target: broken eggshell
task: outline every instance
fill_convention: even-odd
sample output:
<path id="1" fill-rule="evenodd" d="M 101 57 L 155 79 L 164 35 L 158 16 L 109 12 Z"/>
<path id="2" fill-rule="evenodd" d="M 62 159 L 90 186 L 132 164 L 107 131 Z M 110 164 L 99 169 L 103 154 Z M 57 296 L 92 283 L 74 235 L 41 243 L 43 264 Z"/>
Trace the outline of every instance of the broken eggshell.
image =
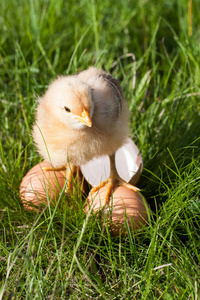
<path id="1" fill-rule="evenodd" d="M 115 154 L 115 158 L 116 168 L 119 175 L 122 179 L 134 185 L 138 182 L 143 168 L 143 164 L 142 157 L 137 147 L 134 142 L 130 139 L 128 139 L 127 143 L 117 150 Z M 102 157 L 95 158 L 84 165 L 81 166 L 81 170 L 85 178 L 91 186 L 97 186 L 103 181 L 107 179 L 110 175 L 110 161 L 108 156 L 100 156 Z"/>

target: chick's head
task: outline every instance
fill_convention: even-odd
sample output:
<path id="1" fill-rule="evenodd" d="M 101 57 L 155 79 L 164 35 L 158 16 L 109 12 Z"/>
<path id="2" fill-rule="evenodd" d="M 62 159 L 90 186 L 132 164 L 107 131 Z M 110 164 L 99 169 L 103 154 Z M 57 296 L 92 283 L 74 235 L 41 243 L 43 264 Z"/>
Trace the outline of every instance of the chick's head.
<path id="1" fill-rule="evenodd" d="M 54 118 L 58 118 L 60 123 L 61 122 L 69 128 L 76 129 L 81 129 L 92 126 L 92 117 L 94 109 L 92 99 L 92 90 L 87 84 L 82 82 L 75 77 L 77 76 L 69 76 L 67 77 L 60 77 L 53 82 L 49 87 L 44 96 L 42 100 L 49 107 L 50 113 L 54 115 Z"/>

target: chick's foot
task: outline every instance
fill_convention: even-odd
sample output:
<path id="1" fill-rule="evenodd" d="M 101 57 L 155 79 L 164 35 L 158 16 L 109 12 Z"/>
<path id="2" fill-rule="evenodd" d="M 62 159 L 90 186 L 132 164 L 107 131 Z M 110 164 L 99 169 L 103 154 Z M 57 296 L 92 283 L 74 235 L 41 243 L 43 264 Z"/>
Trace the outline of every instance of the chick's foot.
<path id="1" fill-rule="evenodd" d="M 65 190 L 66 193 L 70 191 L 72 192 L 73 190 L 73 181 L 74 175 L 78 170 L 78 168 L 73 165 L 69 165 L 69 163 L 67 166 L 59 167 L 56 168 L 52 167 L 42 167 L 43 171 L 61 171 L 65 177 L 67 181 L 67 184 Z"/>
<path id="2" fill-rule="evenodd" d="M 93 188 L 91 192 L 94 193 L 98 191 L 101 187 L 108 186 L 106 187 L 105 200 L 104 206 L 106 206 L 109 202 L 110 198 L 112 194 L 113 189 L 119 186 L 124 186 L 136 192 L 140 190 L 136 187 L 128 183 L 121 178 L 118 173 L 116 168 L 115 159 L 115 153 L 113 153 L 113 154 L 109 156 L 110 162 L 110 174 L 109 178 L 105 181 L 104 181 L 98 186 Z"/>
<path id="3" fill-rule="evenodd" d="M 66 170 L 66 167 L 60 167 L 56 168 L 52 167 L 42 167 L 42 170 L 45 171 L 62 171 Z"/>
<path id="4" fill-rule="evenodd" d="M 99 190 L 101 188 L 105 186 L 106 186 L 106 189 L 104 201 L 104 207 L 108 204 L 111 196 L 114 189 L 115 188 L 119 186 L 123 186 L 132 190 L 136 192 L 139 191 L 140 191 L 140 189 L 130 184 L 125 181 L 118 175 L 115 177 L 111 176 L 106 180 L 100 183 L 100 185 L 95 187 L 91 190 L 92 195 L 93 194 Z"/>

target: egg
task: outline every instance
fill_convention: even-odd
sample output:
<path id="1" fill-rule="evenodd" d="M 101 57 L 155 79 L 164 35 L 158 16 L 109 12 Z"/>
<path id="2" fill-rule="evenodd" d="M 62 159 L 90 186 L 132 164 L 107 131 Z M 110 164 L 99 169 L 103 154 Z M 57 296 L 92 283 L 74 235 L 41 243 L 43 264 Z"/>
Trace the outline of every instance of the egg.
<path id="1" fill-rule="evenodd" d="M 47 198 L 47 192 L 50 199 L 58 199 L 60 193 L 65 183 L 65 178 L 64 174 L 60 171 L 45 171 L 41 168 L 47 167 L 51 167 L 50 163 L 46 162 L 42 162 L 33 167 L 25 176 L 22 181 L 20 185 L 20 196 L 23 204 L 26 209 L 34 209 L 34 205 L 39 208 L 42 203 L 48 203 Z"/>
<path id="2" fill-rule="evenodd" d="M 29 209 L 35 209 L 34 206 L 40 208 L 42 204 L 48 203 L 47 196 L 48 194 L 49 200 L 56 202 L 57 201 L 65 183 L 65 177 L 63 172 L 59 171 L 46 171 L 41 168 L 47 167 L 51 168 L 50 163 L 44 161 L 38 164 L 31 169 L 25 176 L 22 181 L 20 185 L 20 197 L 24 206 L 24 208 Z M 80 170 L 78 174 L 78 180 L 81 187 L 82 184 L 84 192 L 87 189 L 88 185 L 82 176 Z"/>
<path id="3" fill-rule="evenodd" d="M 87 213 L 93 204 L 93 212 L 101 212 L 101 215 L 103 215 L 104 222 L 108 224 L 110 229 L 110 233 L 114 236 L 116 236 L 120 234 L 123 235 L 127 233 L 126 218 L 128 223 L 130 230 L 136 230 L 147 224 L 148 216 L 150 209 L 143 195 L 139 192 L 135 192 L 123 186 L 119 186 L 114 190 L 113 195 L 107 205 L 104 208 L 104 199 L 106 191 L 106 187 L 102 188 L 94 194 L 90 193 L 87 199 L 87 203 L 85 209 Z"/>

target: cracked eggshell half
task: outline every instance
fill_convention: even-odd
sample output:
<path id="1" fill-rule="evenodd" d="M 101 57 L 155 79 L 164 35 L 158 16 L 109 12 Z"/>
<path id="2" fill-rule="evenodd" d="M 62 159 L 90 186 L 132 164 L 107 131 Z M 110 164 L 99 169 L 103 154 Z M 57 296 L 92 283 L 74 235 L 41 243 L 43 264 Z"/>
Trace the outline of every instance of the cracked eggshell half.
<path id="1" fill-rule="evenodd" d="M 130 139 L 128 139 L 127 143 L 117 150 L 115 157 L 116 166 L 119 176 L 126 181 L 134 185 L 138 182 L 143 168 L 143 164 L 142 157 L 137 147 L 134 142 Z M 86 164 L 81 166 L 81 170 L 83 174 L 85 179 L 88 181 L 91 186 L 96 186 L 100 184 L 100 183 L 108 178 L 110 174 L 110 162 L 108 156 L 101 156 L 90 161 Z"/>

